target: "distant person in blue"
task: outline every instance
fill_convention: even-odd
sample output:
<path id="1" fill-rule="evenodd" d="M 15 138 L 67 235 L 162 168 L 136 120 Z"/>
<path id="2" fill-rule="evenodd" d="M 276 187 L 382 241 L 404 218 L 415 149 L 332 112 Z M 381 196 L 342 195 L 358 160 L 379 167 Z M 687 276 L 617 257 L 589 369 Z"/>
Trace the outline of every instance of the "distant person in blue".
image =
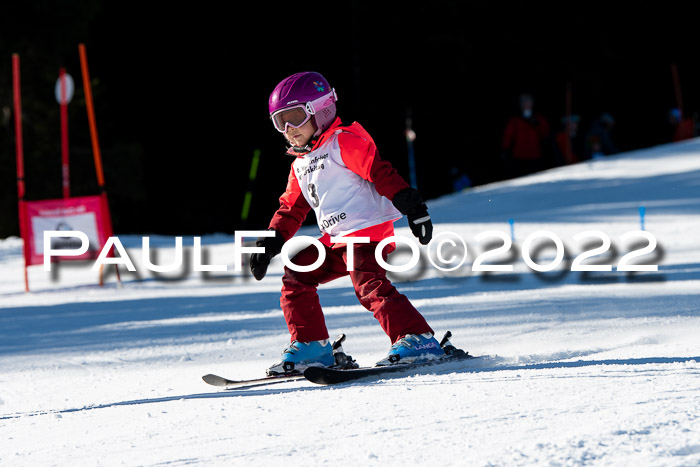
<path id="1" fill-rule="evenodd" d="M 608 113 L 602 113 L 600 117 L 593 121 L 586 135 L 586 150 L 585 155 L 586 159 L 595 159 L 614 154 L 619 152 L 612 138 L 612 131 L 616 123 L 612 115 Z"/>
<path id="2" fill-rule="evenodd" d="M 471 187 L 472 185 L 470 178 L 466 174 L 456 167 L 452 167 L 450 170 L 450 176 L 454 192 L 458 192 Z"/>

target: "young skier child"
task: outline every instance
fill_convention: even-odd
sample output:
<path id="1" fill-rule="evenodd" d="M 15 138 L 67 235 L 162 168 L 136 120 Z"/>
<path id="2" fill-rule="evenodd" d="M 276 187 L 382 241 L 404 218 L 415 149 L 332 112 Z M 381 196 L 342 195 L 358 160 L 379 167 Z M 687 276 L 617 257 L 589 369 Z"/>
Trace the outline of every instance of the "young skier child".
<path id="1" fill-rule="evenodd" d="M 335 361 L 317 291 L 318 285 L 349 275 L 360 303 L 374 315 L 392 342 L 387 358 L 376 364 L 385 365 L 444 355 L 427 322 L 404 295 L 400 294 L 386 277 L 386 272 L 375 260 L 375 248 L 381 240 L 394 235 L 393 222 L 406 215 L 412 232 L 423 245 L 428 244 L 432 237 L 432 225 L 426 206 L 417 190 L 411 188 L 388 162 L 380 158 L 373 140 L 358 122 L 346 126 L 336 115 L 336 93 L 321 74 L 314 72 L 301 72 L 288 77 L 276 86 L 269 99 L 269 112 L 275 128 L 284 135 L 290 146 L 286 154 L 294 157 L 285 193 L 280 197 L 280 206 L 268 226 L 276 236 L 259 238 L 256 244 L 266 252 L 251 254 L 250 267 L 255 278 L 260 281 L 265 275 L 271 259 L 281 252 L 283 244 L 297 232 L 309 211 L 314 210 L 322 236 L 319 240 L 324 245 L 326 257 L 322 265 L 311 272 L 298 272 L 285 267 L 280 303 L 291 337 L 291 343 L 282 353 L 282 361 L 268 369 L 268 375 L 301 371 L 310 366 L 332 366 Z M 313 264 L 318 257 L 317 247 L 310 245 L 291 258 L 293 263 L 300 266 Z M 369 237 L 369 243 L 356 243 L 351 246 L 353 270 L 348 271 L 348 244 L 331 242 L 331 237 Z M 383 251 L 383 259 L 392 249 L 391 245 Z"/>

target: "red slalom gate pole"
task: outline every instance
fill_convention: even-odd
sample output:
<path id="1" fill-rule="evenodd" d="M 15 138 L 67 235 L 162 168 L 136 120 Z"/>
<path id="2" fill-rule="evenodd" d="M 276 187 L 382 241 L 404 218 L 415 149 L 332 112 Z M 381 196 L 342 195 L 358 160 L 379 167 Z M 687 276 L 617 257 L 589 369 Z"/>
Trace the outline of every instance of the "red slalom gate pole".
<path id="1" fill-rule="evenodd" d="M 66 78 L 65 68 L 60 68 L 59 74 L 60 84 L 60 110 L 61 132 L 62 166 L 62 177 L 63 195 L 64 199 L 68 199 L 70 195 L 69 154 L 68 113 Z"/>
<path id="2" fill-rule="evenodd" d="M 20 75 L 20 60 L 19 55 L 15 53 L 12 57 L 13 83 L 14 112 L 15 120 L 15 138 L 16 154 L 17 176 L 19 221 L 20 235 L 23 240 L 24 272 L 25 292 L 29 292 L 29 287 L 27 267 L 28 261 L 29 247 L 28 243 L 30 240 L 26 234 L 26 215 L 24 203 L 25 190 L 22 125 L 21 98 Z"/>
<path id="3" fill-rule="evenodd" d="M 112 233 L 111 214 L 110 216 L 107 194 L 105 188 L 104 174 L 95 119 L 93 100 L 85 45 L 81 43 L 79 46 L 79 51 L 83 83 L 85 95 L 89 126 L 90 130 L 92 146 L 98 184 L 102 201 L 102 206 L 105 217 L 109 225 L 110 234 Z M 118 265 L 115 265 L 117 281 L 121 287 L 121 280 Z M 99 282 L 103 286 L 103 272 L 101 267 Z"/>

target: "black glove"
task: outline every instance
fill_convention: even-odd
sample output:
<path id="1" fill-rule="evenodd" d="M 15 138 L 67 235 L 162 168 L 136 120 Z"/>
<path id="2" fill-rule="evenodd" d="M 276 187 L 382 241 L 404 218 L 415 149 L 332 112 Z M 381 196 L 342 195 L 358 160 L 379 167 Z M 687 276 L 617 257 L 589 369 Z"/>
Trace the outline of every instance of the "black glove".
<path id="1" fill-rule="evenodd" d="M 427 207 L 418 191 L 413 188 L 406 188 L 395 195 L 392 201 L 394 205 L 401 213 L 406 215 L 408 220 L 409 226 L 413 234 L 418 238 L 420 243 L 424 245 L 428 244 L 432 238 L 433 226 L 428 212 Z"/>
<path id="2" fill-rule="evenodd" d="M 269 230 L 276 233 L 274 237 L 261 237 L 257 239 L 256 244 L 257 247 L 265 247 L 265 253 L 253 253 L 250 258 L 250 268 L 252 273 L 256 280 L 261 281 L 266 274 L 269 265 L 272 258 L 281 252 L 284 241 L 279 233 L 272 229 Z"/>

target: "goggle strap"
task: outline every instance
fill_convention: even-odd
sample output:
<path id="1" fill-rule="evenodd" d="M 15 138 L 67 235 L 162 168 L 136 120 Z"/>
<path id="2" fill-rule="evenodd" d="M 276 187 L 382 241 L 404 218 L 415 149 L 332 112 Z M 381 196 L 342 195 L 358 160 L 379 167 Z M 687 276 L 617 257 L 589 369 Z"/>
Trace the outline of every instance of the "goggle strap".
<path id="1" fill-rule="evenodd" d="M 306 102 L 306 110 L 310 115 L 314 115 L 316 112 L 316 105 L 319 105 L 325 102 L 331 97 L 335 103 L 337 100 L 337 95 L 333 87 L 330 92 L 312 101 Z"/>

